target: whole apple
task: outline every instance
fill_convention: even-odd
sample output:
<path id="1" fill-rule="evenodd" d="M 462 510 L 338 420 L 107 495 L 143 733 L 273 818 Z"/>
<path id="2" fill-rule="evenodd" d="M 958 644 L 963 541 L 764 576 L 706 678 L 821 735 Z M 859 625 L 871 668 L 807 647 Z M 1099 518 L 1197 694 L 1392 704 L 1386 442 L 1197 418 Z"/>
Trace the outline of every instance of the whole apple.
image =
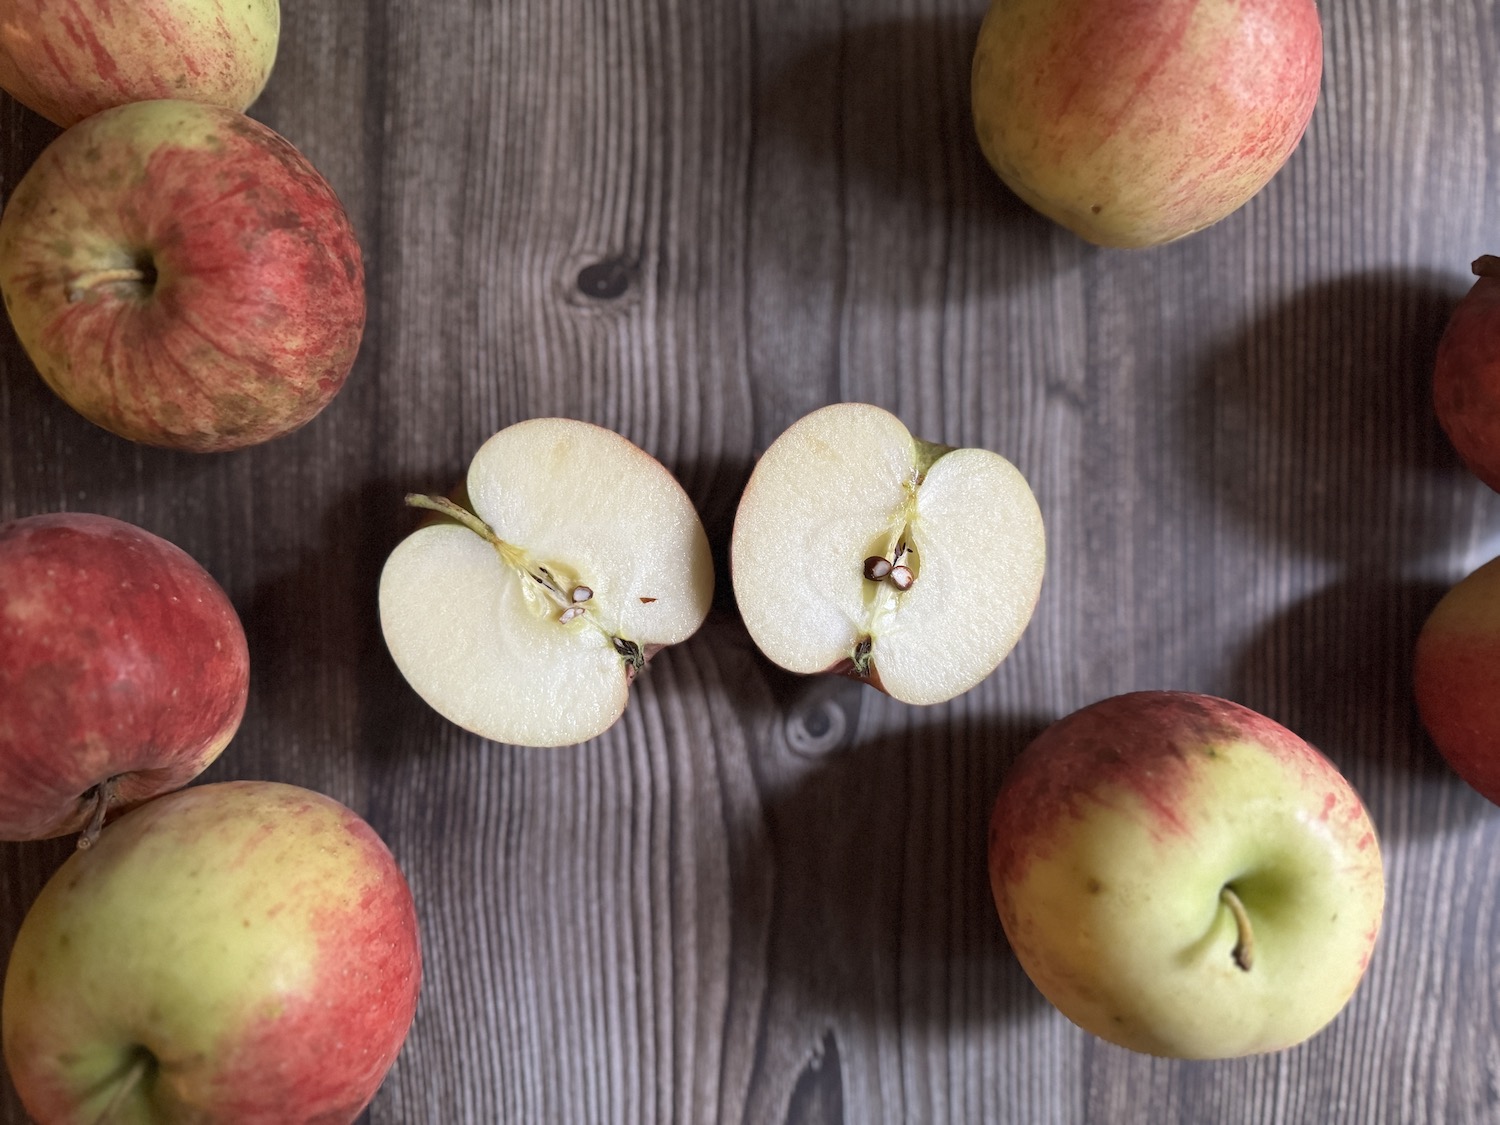
<path id="1" fill-rule="evenodd" d="M 1478 279 L 1452 313 L 1439 344 L 1435 363 L 1433 396 L 1436 416 L 1467 469 L 1492 489 L 1500 492 L 1500 256 L 1484 255 L 1471 265 Z"/>
<path id="2" fill-rule="evenodd" d="M 218 756 L 239 727 L 247 703 L 249 666 L 246 638 L 234 608 L 218 583 L 182 549 L 132 524 L 101 515 L 64 513 L 25 517 L 0 526 L 0 839 L 23 840 L 55 836 L 97 827 L 107 813 L 185 785 Z"/>
<path id="3" fill-rule="evenodd" d="M 979 34 L 971 76 L 972 113 L 981 150 L 1001 178 L 1024 202 L 1089 241 L 1109 247 L 1142 247 L 1166 243 L 1211 225 L 1244 205 L 1281 168 L 1301 139 L 1316 103 L 1322 67 L 1322 32 L 1314 0 L 992 0 Z"/>
<path id="4" fill-rule="evenodd" d="M 345 1125 L 371 1100 L 404 1043 L 413 1018 L 422 973 L 417 922 L 411 891 L 388 849 L 368 823 L 333 799 L 292 785 L 248 781 L 194 786 L 154 800 L 107 826 L 94 848 L 74 853 L 47 883 L 22 922 L 6 972 L 1 1019 L 5 1060 L 21 1101 L 38 1122 L 233 1122 L 237 1125 Z"/>
<path id="5" fill-rule="evenodd" d="M 1134 1051 L 1169 1057 L 1224 1058 L 1284 1049 L 1315 1035 L 1343 1009 L 1366 971 L 1380 926 L 1384 897 L 1383 867 L 1375 830 L 1358 795 L 1327 759 L 1280 724 L 1232 702 L 1192 693 L 1152 691 L 1115 696 L 1081 709 L 1050 726 L 1023 752 L 1004 780 L 991 817 L 988 848 L 992 891 L 1005 932 L 1021 965 L 1048 1000 L 1084 1030 Z"/>
<path id="6" fill-rule="evenodd" d="M 133 441 L 183 450 L 222 451 L 256 444 L 297 429 L 324 408 L 342 386 L 356 357 L 365 320 L 362 256 L 345 211 L 328 183 L 295 148 L 269 128 L 233 110 L 183 101 L 138 102 L 102 112 L 67 130 L 46 149 L 16 187 L 0 219 L 0 292 L 21 343 L 48 384 L 87 419 Z"/>
<path id="7" fill-rule="evenodd" d="M 1438 751 L 1463 780 L 1492 802 L 1500 805 L 1500 561 L 1500 557 L 1484 564 L 1457 583 L 1434 607 L 1418 636 L 1413 659 L 1414 693 L 1421 720 Z"/>
<path id="8" fill-rule="evenodd" d="M 242 111 L 260 94 L 271 72 L 279 41 L 280 11 L 277 0 L 67 0 L 6 0 L 0 24 L 0 86 L 23 104 L 65 128 L 103 109 L 136 101 L 175 98 L 207 102 Z"/>

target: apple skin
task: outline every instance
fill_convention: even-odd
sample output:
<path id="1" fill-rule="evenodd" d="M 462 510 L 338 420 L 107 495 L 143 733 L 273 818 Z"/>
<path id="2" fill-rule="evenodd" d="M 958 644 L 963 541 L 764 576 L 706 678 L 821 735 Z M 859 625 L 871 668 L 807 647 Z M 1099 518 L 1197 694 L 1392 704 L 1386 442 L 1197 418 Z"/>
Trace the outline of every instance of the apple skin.
<path id="1" fill-rule="evenodd" d="M 1500 557 L 1479 567 L 1451 588 L 1431 611 L 1418 636 L 1413 657 L 1413 685 L 1420 719 L 1438 751 L 1461 778 L 1490 801 L 1500 805 Z"/>
<path id="2" fill-rule="evenodd" d="M 276 0 L 6 0 L 0 24 L 0 86 L 28 108 L 64 127 L 107 108 L 132 102 L 170 98 L 203 101 L 242 111 L 260 94 L 272 70 L 280 34 L 280 8 Z"/>
<path id="3" fill-rule="evenodd" d="M 314 418 L 341 389 L 357 354 L 365 319 L 364 267 L 355 235 L 335 192 L 288 141 L 243 114 L 220 107 L 168 100 L 136 103 L 104 111 L 67 130 L 48 147 L 20 181 L 0 218 L 0 290 L 17 335 L 40 373 L 57 394 L 92 422 L 133 441 L 175 449 L 206 452 L 243 448 L 288 433 Z"/>
<path id="4" fill-rule="evenodd" d="M 1281 169 L 1306 130 L 1318 94 L 1322 65 L 1322 32 L 1314 0 L 992 0 L 979 34 L 971 76 L 971 109 L 981 150 L 1002 180 L 1027 204 L 1085 239 L 1106 247 L 1146 247 L 1173 241 L 1219 221 L 1243 205 Z"/>
<path id="5" fill-rule="evenodd" d="M 1453 311 L 1440 341 L 1434 367 L 1433 401 L 1436 417 L 1465 466 L 1488 487 L 1500 492 L 1500 256 L 1484 255 L 1471 265 L 1478 279 Z"/>
<path id="6" fill-rule="evenodd" d="M 25 517 L 0 526 L 0 839 L 29 840 L 78 832 L 90 822 L 98 787 L 108 785 L 109 808 L 126 807 L 187 784 L 218 756 L 239 727 L 247 702 L 249 675 L 248 645 L 238 615 L 219 584 L 182 549 L 134 525 L 102 515 L 62 513 Z"/>
<path id="7" fill-rule="evenodd" d="M 411 1026 L 422 977 L 418 924 L 411 892 L 388 848 L 366 822 L 336 800 L 296 786 L 261 780 L 196 785 L 146 803 L 107 826 L 92 849 L 73 853 L 47 883 L 22 922 L 7 969 L 0 1020 L 6 1064 L 24 1106 L 41 1123 L 93 1123 L 125 1084 L 135 1060 L 154 1060 L 122 1098 L 114 1120 L 134 1122 L 234 1122 L 240 1125 L 346 1125 L 368 1104 L 393 1063 Z"/>
<path id="8" fill-rule="evenodd" d="M 1383 867 L 1375 830 L 1358 795 L 1326 758 L 1281 725 L 1233 702 L 1193 693 L 1150 691 L 1115 696 L 1072 713 L 1041 733 L 1009 769 L 994 806 L 987 842 L 992 893 L 1011 948 L 1039 990 L 1068 1018 L 1088 1032 L 1137 1052 L 1167 1057 L 1224 1058 L 1284 1049 L 1313 1036 L 1343 1009 L 1365 973 L 1379 930 L 1384 899 Z M 1220 894 L 1225 886 L 1237 893 L 1248 915 L 1256 949 L 1249 969 L 1236 964 L 1237 921 Z"/>

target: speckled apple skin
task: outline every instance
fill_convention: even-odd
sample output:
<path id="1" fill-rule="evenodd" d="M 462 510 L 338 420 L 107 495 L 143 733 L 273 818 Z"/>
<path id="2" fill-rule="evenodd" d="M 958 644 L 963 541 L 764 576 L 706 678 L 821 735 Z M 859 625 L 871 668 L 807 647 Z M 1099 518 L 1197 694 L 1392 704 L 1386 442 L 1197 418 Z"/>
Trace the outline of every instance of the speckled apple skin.
<path id="1" fill-rule="evenodd" d="M 1345 1007 L 1366 972 L 1379 932 L 1384 900 L 1383 864 L 1375 830 L 1357 793 L 1326 757 L 1280 724 L 1234 702 L 1188 692 L 1144 691 L 1103 699 L 1054 723 L 1028 746 L 1008 772 L 992 812 L 988 847 L 992 893 L 1011 948 L 1038 989 L 1073 1022 L 1101 1038 L 1138 1052 L 1171 1057 L 1225 1058 L 1285 1049 L 1315 1035 Z M 1247 972 L 1234 962 L 1235 923 L 1218 898 L 1224 885 L 1237 889 L 1257 929 L 1255 966 Z"/>
<path id="2" fill-rule="evenodd" d="M 19 339 L 48 386 L 85 418 L 129 440 L 186 451 L 217 452 L 255 445 L 296 430 L 322 411 L 342 388 L 357 355 L 366 315 L 362 256 L 347 215 L 330 185 L 286 139 L 240 112 L 182 101 L 151 101 L 106 110 L 69 129 L 44 150 L 16 187 L 0 217 L 0 291 Z M 149 270 L 147 281 L 101 280 L 101 271 Z"/>
<path id="3" fill-rule="evenodd" d="M 1500 256 L 1486 255 L 1475 261 L 1472 268 L 1478 279 L 1453 311 L 1440 341 L 1434 368 L 1433 400 L 1436 416 L 1465 466 L 1490 488 L 1500 492 Z"/>
<path id="4" fill-rule="evenodd" d="M 1004 182 L 1026 203 L 1091 242 L 1110 247 L 1144 247 L 1170 242 L 1219 221 L 1247 202 L 1282 167 L 1303 136 L 1317 99 L 1322 67 L 1322 32 L 1314 0 L 993 0 L 981 28 L 972 66 L 971 99 L 979 147 Z"/>
<path id="5" fill-rule="evenodd" d="M 370 1101 L 406 1040 L 422 980 L 419 932 L 413 897 L 391 853 L 367 822 L 335 800 L 300 787 L 262 780 L 196 785 L 144 804 L 107 827 L 93 848 L 73 854 L 46 885 L 20 927 L 7 971 L 0 1019 L 7 1067 L 27 1111 L 46 1125 L 93 1125 L 135 1058 L 148 1051 L 155 1063 L 118 1109 L 120 1122 L 233 1122 L 237 1125 L 349 1125 Z"/>
<path id="6" fill-rule="evenodd" d="M 1414 692 L 1421 720 L 1438 751 L 1461 778 L 1490 801 L 1500 805 L 1500 561 L 1500 557 L 1484 564 L 1456 584 L 1434 607 L 1418 636 L 1413 659 Z"/>
<path id="7" fill-rule="evenodd" d="M 280 14 L 278 0 L 6 0 L 0 25 L 0 86 L 23 104 L 57 124 L 67 127 L 90 115 L 120 104 L 165 98 L 183 98 L 243 110 L 260 94 L 271 72 L 279 42 Z"/>
<path id="8" fill-rule="evenodd" d="M 239 727 L 248 699 L 249 659 L 245 635 L 234 607 L 213 577 L 179 547 L 132 524 L 97 514 L 61 513 L 30 516 L 0 526 L 0 838 L 23 841 L 79 831 L 92 813 L 91 789 L 110 778 L 116 779 L 115 801 L 121 808 L 186 784 L 218 756 Z"/>

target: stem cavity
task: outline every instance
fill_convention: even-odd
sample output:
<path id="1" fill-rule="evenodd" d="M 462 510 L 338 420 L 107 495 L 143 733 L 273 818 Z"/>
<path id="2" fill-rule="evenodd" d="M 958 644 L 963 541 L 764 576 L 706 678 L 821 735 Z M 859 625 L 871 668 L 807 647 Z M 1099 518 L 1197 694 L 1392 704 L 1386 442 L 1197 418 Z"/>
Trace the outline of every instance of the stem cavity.
<path id="1" fill-rule="evenodd" d="M 101 834 L 108 811 L 114 800 L 117 787 L 117 778 L 110 777 L 94 786 L 85 797 L 92 793 L 92 808 L 89 821 L 77 840 L 76 846 L 78 850 L 86 850 L 92 847 Z"/>

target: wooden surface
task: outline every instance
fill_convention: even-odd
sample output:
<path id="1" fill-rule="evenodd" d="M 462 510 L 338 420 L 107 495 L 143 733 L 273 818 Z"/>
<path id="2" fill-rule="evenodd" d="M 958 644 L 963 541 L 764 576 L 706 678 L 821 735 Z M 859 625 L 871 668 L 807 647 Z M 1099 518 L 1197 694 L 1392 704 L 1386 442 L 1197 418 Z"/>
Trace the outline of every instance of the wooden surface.
<path id="1" fill-rule="evenodd" d="M 1414 634 L 1445 586 L 1500 551 L 1500 500 L 1463 474 L 1427 406 L 1433 348 L 1477 253 L 1500 250 L 1500 22 L 1492 0 L 1342 0 L 1324 5 L 1326 64 L 1321 98 L 1304 143 L 1268 189 L 1219 227 L 1157 251 L 1098 251 L 1032 214 L 1000 186 L 977 153 L 967 113 L 968 65 L 984 4 L 971 0 L 289 0 L 277 69 L 253 114 L 291 138 L 328 176 L 350 208 L 369 262 L 370 322 L 356 370 L 335 404 L 300 433 L 240 454 L 197 456 L 139 448 L 89 426 L 54 398 L 0 328 L 0 519 L 64 509 L 111 513 L 176 541 L 220 579 L 241 612 L 252 646 L 253 694 L 241 733 L 207 778 L 277 778 L 326 791 L 368 816 L 410 875 L 422 918 L 427 978 L 411 1039 L 367 1116 L 372 1123 L 920 1122 L 1457 1125 L 1500 1122 L 1500 814 L 1448 773 L 1419 730 L 1407 681 Z M 1096 698 L 1146 686 L 1208 690 L 1267 712 L 1325 749 L 1367 799 L 1386 846 L 1390 904 L 1376 958 L 1354 1002 L 1322 1036 L 1276 1056 L 1216 1064 L 1157 1062 L 1091 1040 L 1046 1006 L 1009 953 L 986 888 L 984 822 L 1006 764 L 1045 723 Z M 555 413 L 612 426 L 663 460 L 698 504 L 720 562 L 716 612 L 692 642 L 653 661 L 620 725 L 588 745 L 540 752 L 484 743 L 443 722 L 404 686 L 385 652 L 373 607 L 383 557 L 413 523 L 401 495 L 452 486 L 483 439 L 507 423 Z M 760 450 L 802 412 L 841 398 L 891 407 L 922 437 L 1001 451 L 1033 482 L 1048 523 L 1050 566 L 1037 615 L 1014 655 L 978 689 L 946 706 L 912 710 L 846 681 L 785 676 L 757 655 L 734 615 L 725 558 L 736 499 Z M 0 847 L 0 943 L 71 845 Z M 55 130 L 7 100 L 0 104 L 0 190 L 8 191 Z M 6 1087 L 5 1121 L 24 1119 Z"/>

